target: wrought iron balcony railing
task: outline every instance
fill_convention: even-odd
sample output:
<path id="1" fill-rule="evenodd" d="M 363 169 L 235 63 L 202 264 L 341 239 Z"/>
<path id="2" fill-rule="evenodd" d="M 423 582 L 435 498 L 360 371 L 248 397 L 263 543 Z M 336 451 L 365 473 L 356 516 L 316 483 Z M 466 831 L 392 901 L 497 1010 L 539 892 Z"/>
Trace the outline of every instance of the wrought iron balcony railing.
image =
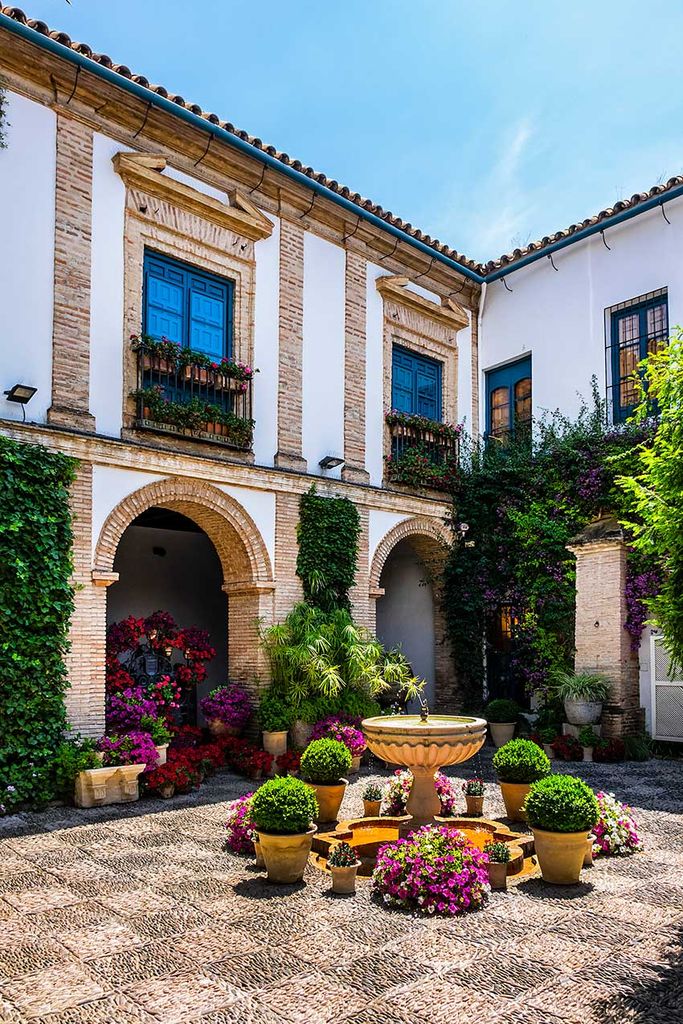
<path id="1" fill-rule="evenodd" d="M 227 360 L 220 364 L 212 364 L 200 353 L 180 349 L 176 355 L 169 343 L 147 342 L 133 339 L 137 358 L 137 390 L 132 394 L 136 401 L 136 427 L 204 440 L 240 450 L 251 450 L 254 422 L 252 418 L 252 370 Z"/>
<path id="2" fill-rule="evenodd" d="M 390 435 L 390 454 L 385 458 L 387 479 L 392 482 L 422 489 L 450 490 L 459 464 L 459 427 L 430 420 L 425 417 L 391 412 L 386 417 Z"/>

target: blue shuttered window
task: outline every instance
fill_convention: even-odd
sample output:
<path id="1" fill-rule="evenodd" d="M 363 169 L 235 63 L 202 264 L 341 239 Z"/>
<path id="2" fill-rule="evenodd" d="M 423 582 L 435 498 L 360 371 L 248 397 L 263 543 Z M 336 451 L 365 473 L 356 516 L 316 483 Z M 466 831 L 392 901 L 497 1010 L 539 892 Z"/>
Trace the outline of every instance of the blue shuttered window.
<path id="1" fill-rule="evenodd" d="M 532 407 L 532 380 L 531 355 L 510 364 L 486 373 L 486 435 L 503 440 L 521 430 L 528 431 L 531 425 Z"/>
<path id="2" fill-rule="evenodd" d="M 413 352 L 394 344 L 392 352 L 392 408 L 403 413 L 422 415 L 433 420 L 440 421 L 442 414 L 442 363 Z"/>
<path id="3" fill-rule="evenodd" d="M 182 346 L 204 353 L 217 361 L 232 353 L 233 283 L 147 250 L 144 258 L 143 331 L 156 338 L 164 336 Z"/>

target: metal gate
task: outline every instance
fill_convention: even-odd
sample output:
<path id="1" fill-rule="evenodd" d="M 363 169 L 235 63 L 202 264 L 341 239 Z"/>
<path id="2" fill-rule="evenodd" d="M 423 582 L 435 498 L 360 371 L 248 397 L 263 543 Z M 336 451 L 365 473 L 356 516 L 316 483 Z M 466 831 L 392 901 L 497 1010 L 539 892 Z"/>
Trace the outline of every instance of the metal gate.
<path id="1" fill-rule="evenodd" d="M 650 659 L 653 682 L 653 731 L 655 739 L 666 741 L 683 741 L 683 674 L 680 670 L 670 676 L 671 662 L 660 635 L 652 633 L 650 643 Z"/>

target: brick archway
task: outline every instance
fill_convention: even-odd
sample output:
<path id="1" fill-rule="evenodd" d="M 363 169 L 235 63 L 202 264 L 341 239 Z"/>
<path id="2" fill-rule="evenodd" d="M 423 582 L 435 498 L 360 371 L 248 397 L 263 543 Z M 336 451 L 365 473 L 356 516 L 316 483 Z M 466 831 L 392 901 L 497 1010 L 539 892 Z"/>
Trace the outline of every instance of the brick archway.
<path id="1" fill-rule="evenodd" d="M 369 582 L 369 596 L 376 620 L 376 601 L 384 596 L 385 592 L 381 585 L 383 571 L 392 553 L 401 542 L 408 541 L 424 568 L 427 580 L 431 587 L 434 601 L 434 679 L 436 703 L 439 711 L 457 712 L 461 710 L 443 609 L 443 599 L 442 574 L 449 548 L 449 532 L 444 523 L 434 518 L 414 517 L 396 524 L 383 538 L 377 547 L 372 560 Z"/>

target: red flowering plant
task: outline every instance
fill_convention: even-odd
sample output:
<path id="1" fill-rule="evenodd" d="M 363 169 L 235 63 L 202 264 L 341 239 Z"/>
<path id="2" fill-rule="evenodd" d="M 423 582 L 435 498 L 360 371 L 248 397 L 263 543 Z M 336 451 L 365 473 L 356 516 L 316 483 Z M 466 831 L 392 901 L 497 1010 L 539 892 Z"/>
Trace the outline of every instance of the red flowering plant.
<path id="1" fill-rule="evenodd" d="M 611 739 L 599 739 L 595 744 L 593 751 L 593 760 L 597 762 L 608 763 L 622 762 L 625 758 L 625 746 L 623 741 L 617 737 Z"/>
<path id="2" fill-rule="evenodd" d="M 291 750 L 284 753 L 276 758 L 276 762 L 277 774 L 282 775 L 295 775 L 299 772 L 301 756 L 299 752 Z"/>
<path id="3" fill-rule="evenodd" d="M 570 761 L 582 760 L 583 756 L 583 749 L 580 743 L 574 736 L 568 735 L 558 735 L 550 745 L 556 757 L 561 760 Z"/>
<path id="4" fill-rule="evenodd" d="M 145 775 L 145 781 L 148 789 L 158 792 L 165 786 L 172 785 L 177 793 L 186 793 L 199 785 L 199 775 L 193 767 L 181 761 L 168 762 Z"/>

